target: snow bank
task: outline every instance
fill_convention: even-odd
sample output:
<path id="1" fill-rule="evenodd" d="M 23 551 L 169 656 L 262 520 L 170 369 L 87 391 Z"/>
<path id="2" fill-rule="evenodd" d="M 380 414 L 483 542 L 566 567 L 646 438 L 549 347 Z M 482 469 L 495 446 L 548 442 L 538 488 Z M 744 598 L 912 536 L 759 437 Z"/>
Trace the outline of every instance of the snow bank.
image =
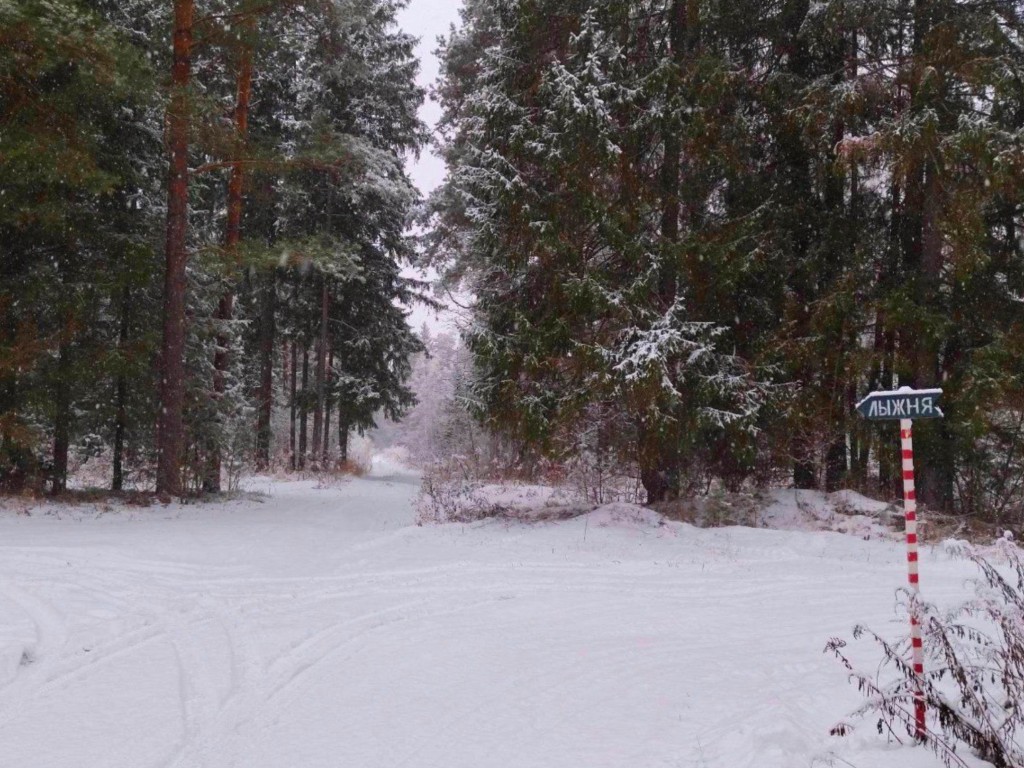
<path id="1" fill-rule="evenodd" d="M 587 515 L 589 524 L 601 527 L 644 528 L 657 528 L 665 526 L 666 522 L 662 515 L 648 508 L 628 503 L 616 502 L 598 507 Z"/>
<path id="2" fill-rule="evenodd" d="M 897 518 L 902 518 L 902 510 L 896 506 L 871 499 L 853 491 L 845 490 L 828 494 L 817 491 L 788 489 L 770 491 L 761 510 L 758 522 L 760 526 L 784 530 L 830 530 L 865 537 L 889 536 L 893 534 L 892 523 Z"/>
<path id="3" fill-rule="evenodd" d="M 828 494 L 817 491 L 782 489 L 762 493 L 720 494 L 675 502 L 657 507 L 669 518 L 692 523 L 700 527 L 716 527 L 733 525 L 799 531 L 834 531 L 867 538 L 896 536 L 893 526 L 903 517 L 899 508 L 847 490 Z M 421 523 L 465 522 L 490 518 L 507 518 L 527 522 L 570 518 L 596 509 L 573 488 L 519 483 L 483 484 L 460 478 L 431 479 L 428 475 L 417 503 L 418 517 Z M 600 510 L 618 510 L 620 515 L 633 514 L 638 519 L 662 520 L 660 515 L 637 505 L 617 503 L 596 508 Z"/>
<path id="4" fill-rule="evenodd" d="M 528 522 L 572 517 L 590 511 L 591 507 L 571 488 L 519 483 L 479 483 L 457 480 L 444 480 L 433 483 L 428 475 L 416 504 L 418 522 L 425 523 L 464 522 L 491 518 L 509 518 Z"/>

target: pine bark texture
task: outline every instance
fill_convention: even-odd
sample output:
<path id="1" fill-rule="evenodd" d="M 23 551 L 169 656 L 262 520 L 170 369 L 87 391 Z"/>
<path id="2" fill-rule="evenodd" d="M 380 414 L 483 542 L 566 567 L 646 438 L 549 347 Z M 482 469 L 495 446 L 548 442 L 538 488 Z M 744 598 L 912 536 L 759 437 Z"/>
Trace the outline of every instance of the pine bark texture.
<path id="1" fill-rule="evenodd" d="M 315 460 L 320 451 L 320 446 L 323 439 L 323 422 L 325 402 L 325 386 L 328 339 L 329 297 L 327 277 L 323 275 L 322 280 L 320 303 L 320 331 L 317 349 L 317 356 L 315 376 L 316 398 L 313 420 L 313 429 L 312 442 L 314 447 L 313 454 Z"/>
<path id="2" fill-rule="evenodd" d="M 321 459 L 323 467 L 327 469 L 330 451 L 331 427 L 331 416 L 333 400 L 329 395 L 325 395 L 323 437 L 322 459 Z M 330 384 L 331 372 L 333 370 L 334 358 L 334 353 L 332 349 L 329 355 L 325 385 L 325 388 L 329 388 Z"/>
<path id="3" fill-rule="evenodd" d="M 302 385 L 299 406 L 299 439 L 297 459 L 297 468 L 301 470 L 305 469 L 307 454 L 308 402 L 309 380 L 309 348 L 304 344 L 303 349 L 302 372 Z"/>
<path id="4" fill-rule="evenodd" d="M 297 349 L 294 339 L 290 344 L 290 395 L 289 399 L 290 413 L 289 448 L 290 467 L 293 472 L 298 469 L 296 436 L 297 420 Z"/>
<path id="5" fill-rule="evenodd" d="M 341 418 L 339 412 L 339 427 L 338 431 L 339 445 L 339 463 L 343 464 L 348 461 L 349 429 L 347 423 Z"/>
<path id="6" fill-rule="evenodd" d="M 127 426 L 127 393 L 128 383 L 126 373 L 122 370 L 116 375 L 115 390 L 115 423 L 112 452 L 112 480 L 111 487 L 112 491 L 118 492 L 123 490 L 124 478 L 123 462 L 124 458 L 124 449 Z M 125 355 L 130 331 L 130 290 L 125 286 L 122 295 L 120 316 L 119 347 L 121 355 Z"/>
<path id="7" fill-rule="evenodd" d="M 273 408 L 273 379 L 276 319 L 276 270 L 270 270 L 267 276 L 267 286 L 262 299 L 260 322 L 260 338 L 259 342 L 260 360 L 260 381 L 257 399 L 257 428 L 256 465 L 258 469 L 266 470 L 270 463 L 270 449 L 272 438 L 271 423 Z"/>
<path id="8" fill-rule="evenodd" d="M 55 413 L 52 478 L 52 490 L 55 495 L 62 493 L 67 489 L 68 464 L 70 441 L 71 400 L 70 383 L 70 374 L 71 368 L 67 343 L 61 343 L 58 350 L 57 375 L 55 390 Z"/>
<path id="9" fill-rule="evenodd" d="M 170 161 L 168 181 L 163 312 L 163 333 L 160 362 L 160 403 L 156 489 L 158 494 L 180 495 L 182 491 L 181 463 L 184 443 L 183 414 L 185 387 L 185 314 L 189 175 L 188 160 L 191 126 L 190 87 L 194 5 L 193 0 L 174 0 L 172 89 L 167 118 Z"/>
<path id="10" fill-rule="evenodd" d="M 663 311 L 668 311 L 677 299 L 679 275 L 679 257 L 675 249 L 680 239 L 681 198 L 682 194 L 681 162 L 682 148 L 679 126 L 671 119 L 666 119 L 662 134 L 664 150 L 660 176 L 661 190 L 661 237 L 667 247 L 661 257 L 661 267 L 658 282 L 659 302 Z M 679 493 L 680 468 L 678 447 L 672 437 L 655 436 L 642 427 L 639 448 L 641 481 L 650 504 L 677 499 Z M 675 77 L 681 79 L 688 59 L 696 45 L 696 35 L 699 22 L 698 5 L 695 0 L 673 0 L 669 8 L 669 39 L 671 59 L 675 69 Z"/>

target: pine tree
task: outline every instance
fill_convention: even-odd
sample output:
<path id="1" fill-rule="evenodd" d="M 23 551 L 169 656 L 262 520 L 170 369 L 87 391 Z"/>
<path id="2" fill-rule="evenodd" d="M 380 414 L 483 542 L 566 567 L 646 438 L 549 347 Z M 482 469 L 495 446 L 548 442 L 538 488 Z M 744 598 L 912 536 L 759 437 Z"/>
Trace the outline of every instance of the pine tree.
<path id="1" fill-rule="evenodd" d="M 705 448 L 716 441 L 742 441 L 753 427 L 767 393 L 754 368 L 730 353 L 730 327 L 705 314 L 698 263 L 710 246 L 702 241 L 709 200 L 708 168 L 683 154 L 683 145 L 699 128 L 691 113 L 696 67 L 706 77 L 717 65 L 692 57 L 698 41 L 696 6 L 677 3 L 638 6 L 574 4 L 553 9 L 542 4 L 509 2 L 467 7 L 465 29 L 447 42 L 445 71 L 466 80 L 445 84 L 451 180 L 434 200 L 440 219 L 434 246 L 456 249 L 460 270 L 472 274 L 480 323 L 468 341 L 484 367 L 478 393 L 495 425 L 555 450 L 560 436 L 599 402 L 622 414 L 630 428 L 620 436 L 622 456 L 636 462 L 651 502 L 671 499 L 681 491 L 683 463 L 700 453 L 709 464 L 717 461 Z M 489 43 L 472 68 L 463 61 L 483 38 Z"/>
<path id="2" fill-rule="evenodd" d="M 0 433 L 0 477 L 10 484 L 39 483 L 45 473 L 57 493 L 66 487 L 71 442 L 103 428 L 113 409 L 96 409 L 98 391 L 108 392 L 113 372 L 138 363 L 144 346 L 131 356 L 126 348 L 133 322 L 122 312 L 125 290 L 145 290 L 149 280 L 147 227 L 152 224 L 145 165 L 157 158 L 158 147 L 149 131 L 154 84 L 147 65 L 116 27 L 78 2 L 30 3 L 0 5 L 4 38 L 0 66 L 0 107 L 5 128 L 0 139 L 0 187 L 0 229 L 2 233 L 0 354 Z M 130 403 L 124 386 L 115 408 L 121 416 L 122 444 Z M 41 434 L 49 435 L 53 448 L 45 453 L 37 449 Z"/>
<path id="3" fill-rule="evenodd" d="M 274 55 L 255 85 L 258 104 L 277 103 L 273 115 L 254 114 L 252 141 L 274 160 L 254 169 L 253 184 L 261 192 L 250 221 L 261 242 L 249 247 L 268 256 L 258 269 L 275 274 L 283 263 L 291 272 L 278 277 L 293 285 L 280 291 L 284 304 L 268 289 L 261 300 L 276 303 L 273 312 L 263 304 L 261 328 L 276 328 L 302 345 L 305 376 L 297 395 L 300 453 L 297 464 L 304 467 L 307 455 L 320 463 L 332 438 L 328 423 L 332 411 L 342 434 L 370 427 L 378 410 L 395 419 L 412 400 L 404 383 L 409 371 L 407 357 L 419 347 L 395 303 L 417 301 L 417 286 L 399 276 L 399 262 L 412 258 L 412 246 L 405 229 L 417 195 L 402 167 L 402 154 L 418 150 L 425 137 L 415 112 L 423 94 L 414 84 L 416 64 L 412 56 L 412 38 L 394 29 L 395 4 L 368 1 L 349 8 L 345 16 L 327 5 L 318 16 L 298 15 L 280 22 L 279 34 L 291 44 Z M 264 333 L 259 343 L 262 392 L 272 390 L 272 340 Z M 272 402 L 261 395 L 261 424 L 270 425 Z M 273 219 L 273 229 L 258 222 Z M 270 435 L 262 437 L 269 449 Z"/>
<path id="4" fill-rule="evenodd" d="M 340 302 L 358 285 L 381 293 L 366 299 L 365 318 L 334 313 L 366 342 L 360 375 L 374 383 L 376 402 L 395 417 L 408 400 L 401 357 L 416 349 L 403 315 L 391 302 L 413 300 L 415 286 L 399 277 L 397 262 L 412 256 L 405 225 L 416 194 L 402 170 L 402 156 L 422 145 L 411 38 L 394 29 L 395 4 L 376 0 L 351 3 L 240 2 L 162 3 L 152 0 L 4 4 L 0 106 L 3 110 L 0 223 L 4 235 L 0 305 L 0 435 L 4 485 L 49 481 L 61 490 L 73 459 L 102 454 L 111 460 L 115 491 L 146 478 L 157 458 L 156 485 L 161 494 L 219 488 L 222 462 L 230 480 L 258 447 L 261 462 L 269 461 L 277 318 L 291 283 L 305 287 L 297 272 L 315 273 Z M 280 324 L 286 338 L 325 336 L 320 309 L 300 299 Z M 319 406 L 303 402 L 326 425 L 332 407 L 331 349 L 326 349 Z M 256 376 L 245 350 L 258 339 L 260 370 Z M 166 91 L 154 73 L 175 73 Z M 164 248 L 158 248 L 160 218 L 164 218 Z M 260 439 L 255 447 L 250 434 L 258 419 Z M 366 423 L 362 409 L 352 424 Z"/>
<path id="5" fill-rule="evenodd" d="M 616 426 L 622 458 L 637 461 L 651 500 L 670 498 L 686 483 L 680 468 L 702 467 L 726 483 L 790 473 L 796 485 L 832 489 L 848 483 L 866 484 L 873 465 L 885 492 L 897 466 L 892 427 L 868 427 L 854 420 L 853 405 L 865 389 L 938 384 L 947 387 L 948 419 L 922 427 L 922 498 L 933 507 L 974 504 L 953 489 L 969 475 L 974 495 L 1008 485 L 982 479 L 993 448 L 1020 440 L 1017 375 L 1000 363 L 1020 339 L 1018 227 L 1020 184 L 1006 175 L 1020 156 L 1020 7 L 1011 2 L 745 2 L 548 3 L 522 0 L 471 1 L 442 51 L 443 145 L 451 176 L 431 201 L 432 256 L 476 295 L 476 321 L 467 339 L 482 369 L 478 392 L 484 418 L 556 454 L 587 414 L 605 414 Z"/>

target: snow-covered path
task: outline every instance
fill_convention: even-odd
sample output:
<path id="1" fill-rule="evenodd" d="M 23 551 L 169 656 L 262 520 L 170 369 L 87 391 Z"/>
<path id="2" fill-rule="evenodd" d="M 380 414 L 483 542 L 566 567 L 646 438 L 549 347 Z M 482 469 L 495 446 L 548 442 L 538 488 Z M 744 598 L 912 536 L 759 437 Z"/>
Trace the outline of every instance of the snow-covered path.
<path id="1" fill-rule="evenodd" d="M 420 528 L 410 525 L 417 478 L 383 465 L 373 476 L 321 489 L 314 482 L 262 483 L 268 498 L 208 506 L 172 506 L 99 514 L 90 507 L 26 516 L 0 511 L 0 768 L 428 768 L 713 766 L 723 768 L 845 765 L 912 768 L 937 765 L 928 752 L 885 745 L 868 722 L 849 740 L 830 738 L 826 731 L 859 701 L 838 665 L 821 652 L 826 640 L 862 620 L 894 636 L 904 630 L 891 605 L 905 566 L 901 545 L 822 533 L 788 533 L 737 528 L 706 530 L 601 516 L 529 527 L 498 523 Z M 967 569 L 939 553 L 926 552 L 921 571 L 930 598 L 959 594 Z"/>

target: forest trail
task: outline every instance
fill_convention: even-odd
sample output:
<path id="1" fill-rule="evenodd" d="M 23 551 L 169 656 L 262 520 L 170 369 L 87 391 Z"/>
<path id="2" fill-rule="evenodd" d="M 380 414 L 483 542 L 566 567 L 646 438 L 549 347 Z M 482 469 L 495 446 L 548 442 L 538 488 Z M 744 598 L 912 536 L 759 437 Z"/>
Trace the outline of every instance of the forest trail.
<path id="1" fill-rule="evenodd" d="M 498 522 L 432 527 L 413 526 L 416 475 L 380 460 L 369 476 L 319 488 L 315 481 L 253 480 L 250 489 L 267 495 L 230 502 L 102 512 L 90 507 L 47 507 L 31 515 L 0 514 L 0 768 L 427 768 L 711 766 L 717 768 L 853 765 L 865 768 L 923 768 L 936 763 L 924 750 L 886 745 L 867 722 L 846 741 L 828 737 L 828 729 L 859 702 L 839 665 L 822 653 L 825 642 L 862 621 L 893 637 L 905 631 L 892 603 L 906 566 L 901 544 L 832 534 L 654 525 L 649 519 L 595 517 L 525 527 Z M 967 568 L 936 551 L 925 553 L 922 568 L 928 597 L 950 599 L 959 593 Z M 873 648 L 857 645 L 853 654 L 870 661 Z"/>

